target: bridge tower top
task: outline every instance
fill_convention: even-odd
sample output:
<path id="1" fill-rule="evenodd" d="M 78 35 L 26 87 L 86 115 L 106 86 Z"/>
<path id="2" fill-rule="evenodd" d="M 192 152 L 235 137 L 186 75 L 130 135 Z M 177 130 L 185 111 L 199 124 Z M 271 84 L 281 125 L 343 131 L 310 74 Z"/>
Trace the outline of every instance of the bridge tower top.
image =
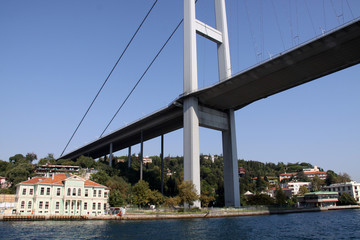
<path id="1" fill-rule="evenodd" d="M 226 13 L 225 0 L 215 0 L 215 7 L 216 29 L 196 19 L 195 12 L 195 0 L 184 0 L 184 93 L 189 93 L 198 89 L 197 71 L 197 55 L 196 36 L 198 34 L 216 43 L 217 42 L 219 78 L 220 81 L 224 80 L 231 76 L 231 70 L 230 55 L 228 33 Z"/>

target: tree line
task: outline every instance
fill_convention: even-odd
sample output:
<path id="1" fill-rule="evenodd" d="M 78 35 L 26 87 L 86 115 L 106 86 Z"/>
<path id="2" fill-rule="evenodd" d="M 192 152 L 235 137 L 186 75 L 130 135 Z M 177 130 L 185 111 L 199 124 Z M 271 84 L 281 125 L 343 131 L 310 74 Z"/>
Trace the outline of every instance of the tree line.
<path id="1" fill-rule="evenodd" d="M 169 156 L 164 158 L 164 194 L 161 194 L 161 160 L 159 156 L 151 156 L 152 162 L 144 164 L 143 171 L 143 181 L 139 181 L 140 162 L 137 155 L 132 154 L 130 167 L 128 167 L 128 156 L 113 156 L 113 166 L 109 167 L 109 158 L 101 158 L 96 161 L 89 157 L 80 156 L 76 161 L 65 159 L 55 159 L 52 153 L 39 160 L 37 165 L 51 164 L 64 165 L 75 165 L 84 168 L 93 168 L 98 171 L 90 176 L 92 180 L 110 188 L 109 202 L 111 206 L 122 206 L 128 204 L 132 204 L 144 207 L 150 205 L 161 205 L 174 206 L 188 202 L 200 200 L 203 207 L 224 207 L 224 184 L 223 161 L 222 156 L 200 155 L 201 194 L 197 196 L 191 184 L 183 181 L 183 157 L 173 157 Z M 309 181 L 303 173 L 303 168 L 313 168 L 311 164 L 305 162 L 299 163 L 265 163 L 254 161 L 238 160 L 238 166 L 245 168 L 245 174 L 239 178 L 240 192 L 243 205 L 292 205 L 296 203 L 296 198 L 288 199 L 279 186 L 274 199 L 262 193 L 271 186 L 267 177 L 277 177 L 286 172 L 297 172 L 297 180 Z M 17 154 L 9 158 L 9 162 L 0 160 L 0 176 L 5 176 L 11 185 L 8 189 L 1 189 L 1 193 L 15 193 L 17 184 L 35 175 L 33 162 L 37 159 L 37 154 L 29 153 L 25 155 Z M 337 174 L 329 169 L 326 180 L 315 178 L 310 180 L 316 190 L 320 190 L 321 186 L 341 182 L 350 181 L 350 177 L 346 174 Z M 254 193 L 254 197 L 246 198 L 243 194 L 248 191 Z"/>

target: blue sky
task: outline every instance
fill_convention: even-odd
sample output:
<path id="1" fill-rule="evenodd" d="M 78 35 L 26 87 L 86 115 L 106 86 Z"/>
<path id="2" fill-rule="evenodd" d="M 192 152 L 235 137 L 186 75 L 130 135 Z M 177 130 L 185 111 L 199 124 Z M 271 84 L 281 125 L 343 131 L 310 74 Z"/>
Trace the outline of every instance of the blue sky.
<path id="1" fill-rule="evenodd" d="M 47 1 L 43 0 L 25 1 L 3 1 L 0 6 L 0 159 L 5 160 L 17 153 L 34 152 L 41 158 L 52 152 L 58 158 L 71 135 L 109 72 L 139 24 L 153 3 L 149 0 L 119 1 L 82 0 L 74 1 Z M 254 103 L 236 112 L 236 127 L 238 151 L 238 158 L 266 162 L 308 162 L 326 169 L 348 173 L 354 179 L 360 182 L 360 113 L 359 109 L 360 99 L 360 68 L 358 65 Z M 360 1 L 354 0 L 313 1 L 305 0 L 282 0 L 264 1 L 226 0 L 227 8 L 232 67 L 233 75 L 289 48 L 293 47 L 352 19 L 360 16 Z M 182 0 L 160 0 L 157 4 L 105 87 L 68 148 L 68 152 L 98 138 L 123 100 L 182 17 Z M 183 92 L 183 32 L 180 28 L 108 129 L 108 133 L 164 107 Z M 199 89 L 218 81 L 216 53 L 216 45 L 198 36 L 198 79 Z M 200 128 L 200 152 L 207 154 L 221 154 L 221 132 Z M 182 155 L 182 129 L 165 135 L 165 155 Z M 197 6 L 197 18 L 214 27 L 213 1 L 199 0 Z M 160 152 L 160 138 L 145 142 L 144 155 L 154 155 Z M 117 152 L 117 155 L 127 155 L 127 150 Z M 133 146 L 134 152 L 138 152 L 139 146 Z"/>

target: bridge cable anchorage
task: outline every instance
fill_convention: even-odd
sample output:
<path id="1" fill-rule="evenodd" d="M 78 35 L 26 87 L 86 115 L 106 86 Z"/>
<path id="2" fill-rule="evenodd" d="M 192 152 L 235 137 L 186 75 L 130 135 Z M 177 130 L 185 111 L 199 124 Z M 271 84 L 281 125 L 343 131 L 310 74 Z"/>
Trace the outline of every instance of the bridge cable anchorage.
<path id="1" fill-rule="evenodd" d="M 101 87 L 92 101 L 90 105 L 85 113 L 82 118 L 72 135 L 70 139 L 66 145 L 60 156 L 60 157 L 63 156 L 64 153 L 82 123 L 93 105 L 100 93 L 110 77 L 120 61 L 130 45 L 137 34 L 149 15 L 152 10 L 155 6 L 158 1 L 159 0 L 155 0 L 155 1 L 140 24 L 130 40 L 120 56 L 116 62 L 112 69 L 103 83 Z"/>
<path id="2" fill-rule="evenodd" d="M 101 138 L 104 134 L 105 132 L 108 128 L 119 112 L 127 101 L 138 85 L 146 74 L 153 64 L 162 51 L 173 36 L 183 22 L 183 19 L 182 19 L 165 42 L 156 55 L 150 63 L 146 69 L 143 73 L 127 96 L 118 109 L 109 122 L 101 134 L 99 138 Z M 196 3 L 199 1 L 197 0 L 194 2 Z"/>

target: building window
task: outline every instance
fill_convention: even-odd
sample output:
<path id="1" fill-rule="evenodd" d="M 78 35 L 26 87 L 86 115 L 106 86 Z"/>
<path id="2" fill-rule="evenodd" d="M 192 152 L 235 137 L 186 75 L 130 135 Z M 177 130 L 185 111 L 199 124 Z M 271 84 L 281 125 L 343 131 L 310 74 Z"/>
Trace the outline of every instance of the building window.
<path id="1" fill-rule="evenodd" d="M 348 190 L 351 190 L 351 188 L 352 187 L 348 186 Z"/>
<path id="2" fill-rule="evenodd" d="M 66 201 L 65 206 L 66 211 L 68 208 L 68 201 Z"/>
<path id="3" fill-rule="evenodd" d="M 105 202 L 104 205 L 104 211 L 106 211 L 107 204 Z"/>
<path id="4" fill-rule="evenodd" d="M 40 195 L 44 195 L 44 187 L 41 187 L 40 191 Z"/>
<path id="5" fill-rule="evenodd" d="M 71 204 L 71 210 L 75 209 L 74 208 L 74 201 L 72 201 Z"/>
<path id="6" fill-rule="evenodd" d="M 59 188 L 57 188 L 57 196 L 60 196 L 61 189 Z"/>
<path id="7" fill-rule="evenodd" d="M 39 203 L 39 209 L 42 209 L 43 207 L 43 202 L 41 200 Z"/>
<path id="8" fill-rule="evenodd" d="M 26 188 L 23 188 L 23 190 L 22 195 L 26 195 Z"/>
<path id="9" fill-rule="evenodd" d="M 98 196 L 100 199 L 102 191 L 100 189 L 98 192 Z"/>
<path id="10" fill-rule="evenodd" d="M 87 202 L 84 202 L 84 210 L 87 210 Z"/>
<path id="11" fill-rule="evenodd" d="M 107 198 L 107 193 L 108 192 L 104 191 L 104 198 Z"/>
<path id="12" fill-rule="evenodd" d="M 24 209 L 25 207 L 25 201 L 22 201 L 21 204 L 21 209 Z"/>
<path id="13" fill-rule="evenodd" d="M 77 210 L 81 209 L 80 208 L 80 202 L 78 200 L 77 205 Z"/>
<path id="14" fill-rule="evenodd" d="M 81 196 L 81 188 L 79 188 L 78 191 L 78 196 Z"/>
<path id="15" fill-rule="evenodd" d="M 31 209 L 32 207 L 32 201 L 29 201 L 28 204 L 28 209 Z"/>
<path id="16" fill-rule="evenodd" d="M 98 210 L 101 210 L 101 203 L 98 203 Z"/>
<path id="17" fill-rule="evenodd" d="M 96 210 L 96 203 L 93 203 L 93 208 L 92 206 L 93 210 Z"/>
<path id="18" fill-rule="evenodd" d="M 73 196 L 76 196 L 76 188 L 73 188 Z"/>
<path id="19" fill-rule="evenodd" d="M 71 194 L 71 190 L 72 189 L 68 188 L 67 196 L 70 196 Z"/>
<path id="20" fill-rule="evenodd" d="M 56 203 L 56 209 L 59 209 L 59 204 L 61 203 L 57 202 Z"/>
<path id="21" fill-rule="evenodd" d="M 45 204 L 45 209 L 49 209 L 49 203 L 48 200 Z"/>
<path id="22" fill-rule="evenodd" d="M 93 193 L 93 197 L 96 197 L 96 190 L 94 188 Z"/>
<path id="23" fill-rule="evenodd" d="M 50 187 L 48 187 L 47 190 L 46 195 L 50 195 Z"/>
<path id="24" fill-rule="evenodd" d="M 33 188 L 29 189 L 29 195 L 33 195 L 33 189 L 31 189 Z"/>
<path id="25" fill-rule="evenodd" d="M 88 189 L 85 189 L 85 197 L 88 197 Z"/>

